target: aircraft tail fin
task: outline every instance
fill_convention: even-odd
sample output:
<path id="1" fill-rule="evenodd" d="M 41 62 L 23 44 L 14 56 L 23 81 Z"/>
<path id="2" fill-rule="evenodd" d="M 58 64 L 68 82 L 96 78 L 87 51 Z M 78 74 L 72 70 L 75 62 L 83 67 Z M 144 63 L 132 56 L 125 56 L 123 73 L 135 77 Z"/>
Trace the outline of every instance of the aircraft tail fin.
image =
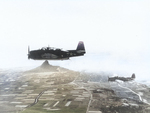
<path id="1" fill-rule="evenodd" d="M 83 41 L 80 41 L 78 44 L 76 51 L 77 50 L 84 50 L 85 52 L 85 49 Z"/>
<path id="2" fill-rule="evenodd" d="M 131 77 L 131 78 L 135 78 L 135 74 L 133 73 Z"/>

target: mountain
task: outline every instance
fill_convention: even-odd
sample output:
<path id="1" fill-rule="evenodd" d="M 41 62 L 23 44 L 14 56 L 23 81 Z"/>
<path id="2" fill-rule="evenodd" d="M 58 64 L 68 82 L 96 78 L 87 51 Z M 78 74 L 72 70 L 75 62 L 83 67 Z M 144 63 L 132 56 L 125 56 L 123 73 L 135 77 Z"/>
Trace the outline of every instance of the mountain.
<path id="1" fill-rule="evenodd" d="M 36 68 L 25 72 L 26 73 L 30 73 L 30 72 L 34 73 L 45 72 L 58 72 L 63 71 L 67 71 L 69 70 L 58 66 L 56 66 L 50 65 L 48 61 L 46 61 L 48 60 L 44 61 L 42 65 Z"/>

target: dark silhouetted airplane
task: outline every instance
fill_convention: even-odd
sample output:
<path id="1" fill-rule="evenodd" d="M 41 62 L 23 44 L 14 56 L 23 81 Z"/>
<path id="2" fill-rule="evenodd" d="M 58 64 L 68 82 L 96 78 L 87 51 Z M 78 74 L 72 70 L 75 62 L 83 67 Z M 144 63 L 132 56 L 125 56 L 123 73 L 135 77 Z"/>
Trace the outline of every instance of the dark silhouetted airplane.
<path id="1" fill-rule="evenodd" d="M 38 50 L 33 50 L 31 52 L 28 46 L 28 59 L 41 60 L 67 60 L 71 57 L 82 56 L 86 53 L 85 49 L 84 44 L 81 40 L 78 44 L 77 49 L 75 50 L 68 50 L 64 51 L 60 49 L 51 48 L 51 47 L 42 48 Z"/>
<path id="2" fill-rule="evenodd" d="M 111 77 L 109 78 L 108 76 L 108 81 L 123 80 L 121 81 L 127 82 L 125 81 L 130 81 L 135 79 L 135 74 L 133 73 L 131 77 L 122 77 L 114 76 L 116 77 Z"/>

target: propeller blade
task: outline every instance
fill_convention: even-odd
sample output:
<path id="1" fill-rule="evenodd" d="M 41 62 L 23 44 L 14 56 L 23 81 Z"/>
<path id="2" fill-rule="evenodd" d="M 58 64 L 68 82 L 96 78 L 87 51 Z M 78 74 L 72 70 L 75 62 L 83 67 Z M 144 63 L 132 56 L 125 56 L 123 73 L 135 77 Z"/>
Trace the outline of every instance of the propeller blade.
<path id="1" fill-rule="evenodd" d="M 30 47 L 28 45 L 28 59 L 30 59 L 29 54 L 30 56 Z"/>

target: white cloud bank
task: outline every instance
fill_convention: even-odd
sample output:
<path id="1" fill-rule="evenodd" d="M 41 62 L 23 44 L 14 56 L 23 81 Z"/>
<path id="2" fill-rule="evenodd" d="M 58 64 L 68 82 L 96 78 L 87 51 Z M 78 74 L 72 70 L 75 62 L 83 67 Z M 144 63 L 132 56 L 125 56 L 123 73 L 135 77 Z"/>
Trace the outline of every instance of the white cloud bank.
<path id="1" fill-rule="evenodd" d="M 149 0 L 118 0 L 113 1 L 109 0 L 95 0 L 91 1 L 83 0 L 78 0 L 74 1 L 66 0 L 62 1 L 58 0 L 55 1 L 51 0 L 35 0 L 19 1 L 21 0 L 9 1 L 1 0 L 0 3 L 0 68 L 12 67 L 19 67 L 35 65 L 39 65 L 43 62 L 39 61 L 33 61 L 27 59 L 27 48 L 29 44 L 32 49 L 38 49 L 44 46 L 48 45 L 60 48 L 69 49 L 75 49 L 79 40 L 84 41 L 87 53 L 87 56 L 84 57 L 74 58 L 70 61 L 57 62 L 52 62 L 53 64 L 64 65 L 68 65 L 73 68 L 79 67 L 79 63 L 82 69 L 88 69 L 91 68 L 101 70 L 125 70 L 139 73 L 138 77 L 143 77 L 143 73 L 147 79 L 150 74 L 148 69 L 150 65 L 150 21 L 150 6 L 149 8 L 150 2 Z"/>

